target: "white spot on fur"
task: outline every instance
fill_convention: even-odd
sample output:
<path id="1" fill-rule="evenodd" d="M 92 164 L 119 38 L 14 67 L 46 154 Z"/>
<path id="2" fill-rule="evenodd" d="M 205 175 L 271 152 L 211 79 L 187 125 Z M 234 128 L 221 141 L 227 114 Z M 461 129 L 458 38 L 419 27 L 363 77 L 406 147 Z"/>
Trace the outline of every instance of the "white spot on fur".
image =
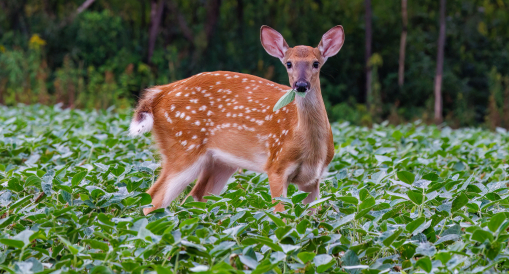
<path id="1" fill-rule="evenodd" d="M 167 112 L 165 112 L 165 116 L 168 122 L 171 123 L 172 123 L 172 121 Z"/>

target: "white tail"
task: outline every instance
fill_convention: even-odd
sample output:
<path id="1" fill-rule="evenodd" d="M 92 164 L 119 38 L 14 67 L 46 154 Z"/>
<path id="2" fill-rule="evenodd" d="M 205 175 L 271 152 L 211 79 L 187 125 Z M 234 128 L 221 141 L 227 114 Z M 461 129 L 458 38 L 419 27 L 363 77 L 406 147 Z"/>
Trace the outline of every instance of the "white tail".
<path id="1" fill-rule="evenodd" d="M 268 173 L 272 197 L 286 196 L 286 191 L 289 183 L 296 184 L 300 190 L 311 193 L 303 202 L 309 203 L 318 197 L 320 180 L 334 154 L 333 139 L 320 90 L 319 71 L 327 58 L 337 54 L 345 40 L 342 26 L 335 26 L 324 35 L 317 48 L 302 46 L 290 48 L 280 33 L 264 25 L 261 29 L 261 42 L 268 53 L 280 59 L 287 68 L 290 83 L 295 90 L 306 93 L 305 98 L 297 96 L 294 102 L 274 112 L 273 107 L 282 95 L 291 88 L 251 75 L 223 71 L 202 73 L 164 86 L 157 86 L 147 90 L 136 110 L 129 131 L 134 136 L 151 130 L 160 150 L 163 159 L 161 176 L 148 191 L 152 198 L 153 207 L 144 209 L 145 215 L 158 208 L 168 206 L 186 186 L 199 177 L 190 194 L 198 201 L 208 194 L 219 194 L 232 174 L 239 168 Z M 280 203 L 274 210 L 283 211 L 284 207 Z"/>

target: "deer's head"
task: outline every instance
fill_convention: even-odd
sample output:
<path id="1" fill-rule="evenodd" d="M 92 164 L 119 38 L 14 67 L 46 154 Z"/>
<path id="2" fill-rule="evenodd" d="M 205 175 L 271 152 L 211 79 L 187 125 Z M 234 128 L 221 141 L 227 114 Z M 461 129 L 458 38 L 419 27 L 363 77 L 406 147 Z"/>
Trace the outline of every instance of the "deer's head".
<path id="1" fill-rule="evenodd" d="M 290 48 L 281 34 L 275 30 L 267 26 L 261 26 L 261 42 L 265 50 L 271 55 L 280 59 L 287 69 L 290 85 L 294 89 L 300 92 L 307 92 L 311 90 L 320 89 L 319 84 L 319 74 L 322 66 L 328 58 L 337 54 L 341 48 L 344 42 L 344 32 L 343 27 L 338 25 L 332 28 L 323 35 L 321 40 L 316 48 L 308 46 L 297 46 Z"/>

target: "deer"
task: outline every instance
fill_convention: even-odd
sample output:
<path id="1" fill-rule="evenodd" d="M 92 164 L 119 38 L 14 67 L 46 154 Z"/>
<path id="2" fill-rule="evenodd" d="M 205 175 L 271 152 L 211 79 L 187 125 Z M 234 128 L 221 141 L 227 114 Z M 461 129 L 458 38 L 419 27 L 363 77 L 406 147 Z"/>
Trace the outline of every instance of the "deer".
<path id="1" fill-rule="evenodd" d="M 261 44 L 268 54 L 279 59 L 287 69 L 290 86 L 283 85 L 252 75 L 226 71 L 204 72 L 179 81 L 146 89 L 135 110 L 129 128 L 129 135 L 137 136 L 150 131 L 161 155 L 161 174 L 147 192 L 152 198 L 152 206 L 142 209 L 145 215 L 159 208 L 165 208 L 184 191 L 187 186 L 197 180 L 190 193 L 195 201 L 205 201 L 203 196 L 220 194 L 230 177 L 240 168 L 267 174 L 272 199 L 286 197 L 289 184 L 294 184 L 302 191 L 310 193 L 302 202 L 307 205 L 319 197 L 320 183 L 334 155 L 334 142 L 320 87 L 320 70 L 328 58 L 337 54 L 343 45 L 345 37 L 343 27 L 338 25 L 326 32 L 317 47 L 303 46 L 290 47 L 280 33 L 267 26 L 262 26 L 260 34 Z M 273 112 L 273 107 L 283 94 L 291 89 L 301 93 L 306 97 L 296 96 L 294 101 Z M 280 201 L 274 208 L 275 213 L 284 211 L 284 206 Z"/>

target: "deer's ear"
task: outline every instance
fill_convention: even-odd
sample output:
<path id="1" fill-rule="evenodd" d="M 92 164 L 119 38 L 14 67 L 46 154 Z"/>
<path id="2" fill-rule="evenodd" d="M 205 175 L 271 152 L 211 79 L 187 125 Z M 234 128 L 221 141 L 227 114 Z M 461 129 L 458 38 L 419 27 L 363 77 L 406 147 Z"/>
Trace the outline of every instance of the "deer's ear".
<path id="1" fill-rule="evenodd" d="M 341 48 L 344 42 L 345 37 L 343 27 L 339 25 L 332 28 L 323 35 L 321 40 L 318 46 L 318 48 L 321 53 L 323 58 L 326 59 L 337 54 Z"/>
<path id="2" fill-rule="evenodd" d="M 275 30 L 265 25 L 261 27 L 260 41 L 262 45 L 269 55 L 279 58 L 281 62 L 285 55 L 285 54 L 289 47 L 281 34 Z"/>

